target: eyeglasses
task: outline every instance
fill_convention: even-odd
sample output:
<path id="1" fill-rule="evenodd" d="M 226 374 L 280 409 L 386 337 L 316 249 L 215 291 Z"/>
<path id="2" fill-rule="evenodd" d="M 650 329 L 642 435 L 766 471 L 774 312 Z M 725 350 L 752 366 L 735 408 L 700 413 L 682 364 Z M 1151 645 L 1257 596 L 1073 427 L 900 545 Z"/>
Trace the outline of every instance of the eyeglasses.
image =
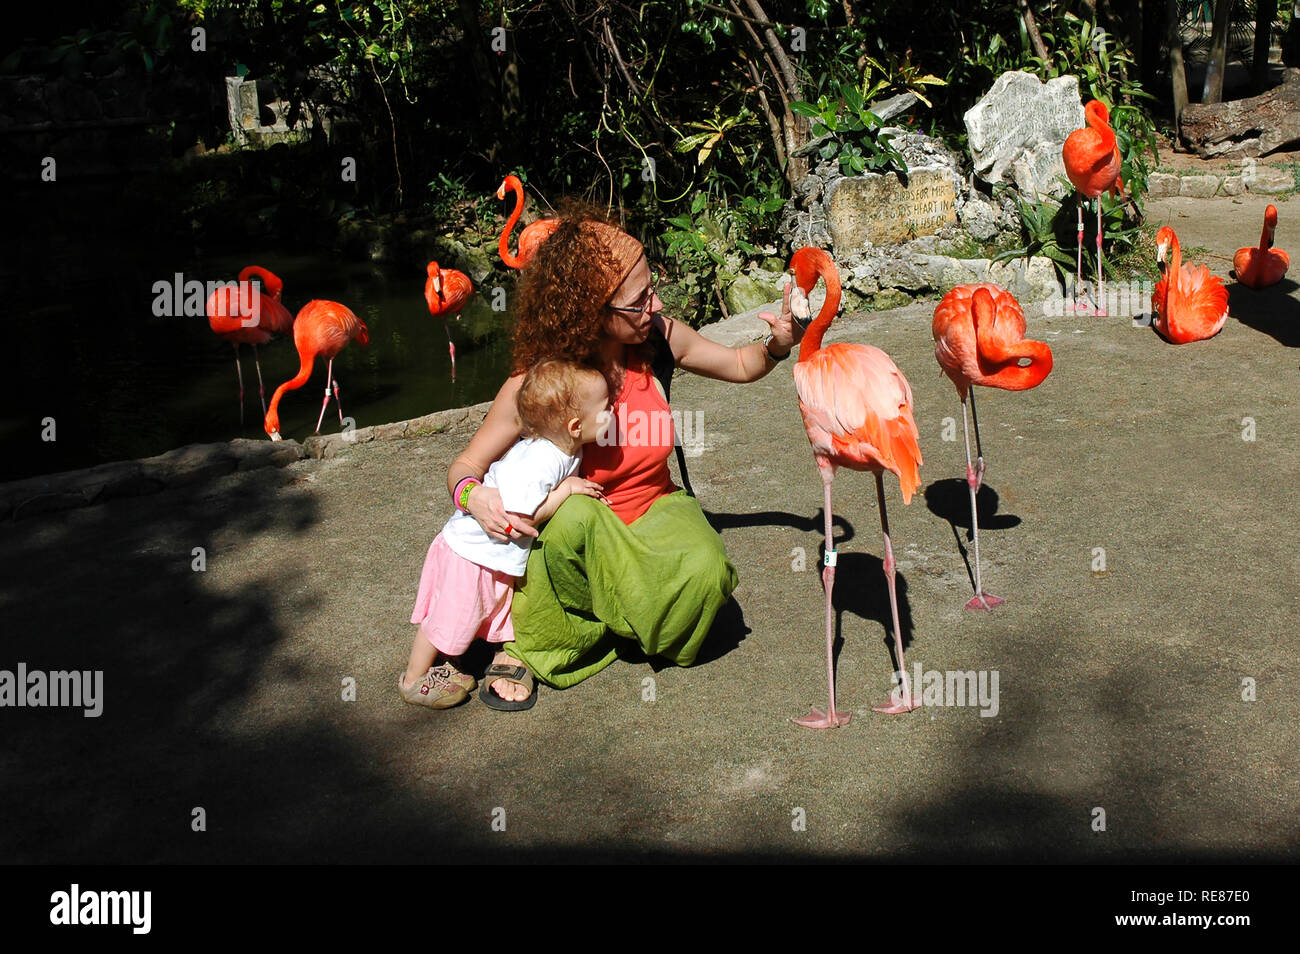
<path id="1" fill-rule="evenodd" d="M 632 314 L 641 314 L 650 306 L 657 292 L 657 285 L 659 278 L 658 273 L 652 273 L 650 286 L 640 299 L 637 304 L 628 306 L 616 306 L 611 304 L 606 306 L 612 310 Z"/>

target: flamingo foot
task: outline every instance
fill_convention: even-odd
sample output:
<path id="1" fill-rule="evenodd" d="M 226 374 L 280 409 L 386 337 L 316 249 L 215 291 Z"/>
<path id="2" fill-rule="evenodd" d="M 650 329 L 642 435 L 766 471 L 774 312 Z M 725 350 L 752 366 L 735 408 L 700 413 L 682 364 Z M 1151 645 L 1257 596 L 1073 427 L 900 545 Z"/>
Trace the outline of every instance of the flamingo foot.
<path id="1" fill-rule="evenodd" d="M 796 724 L 808 728 L 828 728 L 844 726 L 850 722 L 851 714 L 847 712 L 835 711 L 834 717 L 813 706 L 808 715 L 797 719 L 792 719 Z"/>
<path id="2" fill-rule="evenodd" d="M 969 610 L 991 610 L 1005 602 L 1005 599 L 986 593 L 979 593 L 965 604 L 964 609 Z"/>
<path id="3" fill-rule="evenodd" d="M 873 707 L 874 712 L 884 714 L 902 714 L 910 712 L 921 707 L 922 703 L 920 697 L 914 694 L 904 695 L 901 689 L 896 689 L 890 693 L 888 704 Z"/>

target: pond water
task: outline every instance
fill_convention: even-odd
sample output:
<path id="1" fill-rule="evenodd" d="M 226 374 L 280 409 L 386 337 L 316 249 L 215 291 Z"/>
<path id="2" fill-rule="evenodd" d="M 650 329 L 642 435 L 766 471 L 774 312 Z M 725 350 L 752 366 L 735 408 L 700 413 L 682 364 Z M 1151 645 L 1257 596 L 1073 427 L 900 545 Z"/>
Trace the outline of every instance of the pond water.
<path id="1" fill-rule="evenodd" d="M 158 454 L 184 444 L 227 440 L 237 437 L 265 439 L 251 349 L 240 347 L 245 383 L 244 422 L 241 428 L 233 348 L 212 332 L 205 317 L 156 317 L 153 282 L 173 279 L 174 269 L 130 263 L 118 269 L 112 282 L 87 276 L 87 270 L 103 276 L 104 268 L 81 269 L 77 253 L 53 258 L 61 265 L 39 279 L 45 292 L 40 301 L 8 318 L 10 352 L 0 416 L 0 481 Z M 230 281 L 244 265 L 259 264 L 278 274 L 284 282 L 282 301 L 294 315 L 311 298 L 335 300 L 349 306 L 368 326 L 370 346 L 348 345 L 333 364 L 345 415 L 361 428 L 491 399 L 508 373 L 509 317 L 490 308 L 490 293 L 480 292 L 450 330 L 457 349 L 457 380 L 452 383 L 444 322 L 429 315 L 423 296 L 424 269 L 338 262 L 329 258 L 260 254 L 212 257 L 179 268 L 186 280 Z M 281 434 L 301 441 L 313 433 L 323 394 L 326 362 L 318 361 L 306 386 L 281 398 Z M 258 349 L 267 401 L 277 386 L 297 374 L 299 359 L 290 336 Z M 320 432 L 337 433 L 340 421 L 332 401 Z M 42 439 L 49 418 L 54 419 L 54 441 Z M 513 291 L 513 276 L 489 278 Z"/>

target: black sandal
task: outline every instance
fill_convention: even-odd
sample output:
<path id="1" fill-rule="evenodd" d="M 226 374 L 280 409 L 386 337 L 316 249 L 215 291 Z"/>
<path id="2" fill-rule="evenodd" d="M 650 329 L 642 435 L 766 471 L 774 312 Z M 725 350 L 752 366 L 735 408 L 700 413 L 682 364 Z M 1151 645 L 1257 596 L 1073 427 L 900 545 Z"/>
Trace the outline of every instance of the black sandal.
<path id="1" fill-rule="evenodd" d="M 535 704 L 537 696 L 537 687 L 531 671 L 523 664 L 514 665 L 494 664 L 485 673 L 480 683 L 478 695 L 482 702 L 490 708 L 503 711 L 520 711 L 532 708 Z M 509 682 L 526 687 L 529 691 L 529 697 L 519 701 L 506 700 L 491 690 L 492 683 L 499 678 Z"/>

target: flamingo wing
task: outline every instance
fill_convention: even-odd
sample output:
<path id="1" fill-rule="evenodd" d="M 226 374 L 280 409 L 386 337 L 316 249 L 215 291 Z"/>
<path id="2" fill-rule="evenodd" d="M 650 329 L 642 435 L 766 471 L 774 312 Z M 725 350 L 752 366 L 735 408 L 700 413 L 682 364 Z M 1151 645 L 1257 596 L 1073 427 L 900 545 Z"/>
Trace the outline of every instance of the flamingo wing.
<path id="1" fill-rule="evenodd" d="M 856 470 L 888 470 L 898 476 L 905 503 L 909 502 L 919 483 L 920 452 L 918 431 L 913 417 L 911 387 L 892 360 L 880 348 L 838 342 L 822 349 L 808 359 L 795 364 L 794 377 L 805 427 L 815 453 L 834 464 Z"/>

